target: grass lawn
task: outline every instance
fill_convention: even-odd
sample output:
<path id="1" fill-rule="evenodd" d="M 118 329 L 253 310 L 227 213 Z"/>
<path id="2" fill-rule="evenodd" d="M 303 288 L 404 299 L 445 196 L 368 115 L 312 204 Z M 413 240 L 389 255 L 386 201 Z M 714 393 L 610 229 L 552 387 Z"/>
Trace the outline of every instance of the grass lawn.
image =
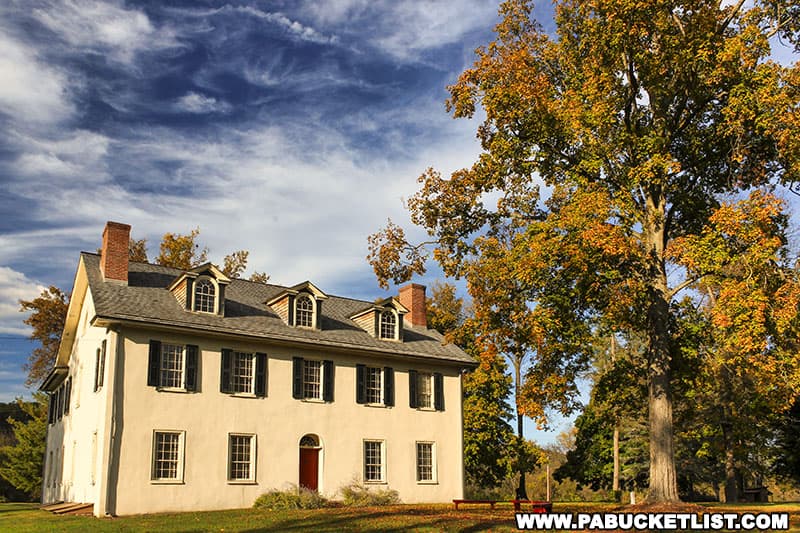
<path id="1" fill-rule="evenodd" d="M 318 532 L 371 531 L 383 532 L 418 531 L 461 531 L 466 532 L 489 531 L 497 532 L 516 531 L 512 507 L 499 506 L 493 511 L 486 507 L 465 507 L 455 512 L 452 505 L 402 505 L 368 508 L 337 508 L 316 510 L 272 511 L 245 509 L 226 511 L 160 514 L 98 519 L 91 517 L 57 516 L 39 509 L 37 504 L 1 503 L 0 508 L 0 532 L 96 531 L 100 532 L 157 531 L 294 532 L 311 531 Z M 800 504 L 739 504 L 735 505 L 709 505 L 707 510 L 715 512 L 790 512 L 791 531 L 800 532 Z M 555 503 L 553 512 L 601 512 L 617 509 L 611 504 Z"/>

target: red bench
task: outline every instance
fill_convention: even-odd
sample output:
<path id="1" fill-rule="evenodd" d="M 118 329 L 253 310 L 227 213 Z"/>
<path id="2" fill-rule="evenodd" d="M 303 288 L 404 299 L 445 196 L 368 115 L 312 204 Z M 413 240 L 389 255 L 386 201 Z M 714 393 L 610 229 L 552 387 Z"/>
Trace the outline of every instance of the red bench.
<path id="1" fill-rule="evenodd" d="M 531 505 L 533 513 L 547 513 L 552 512 L 552 503 L 545 501 L 521 500 L 512 500 L 508 503 L 512 503 L 515 511 L 519 511 L 522 509 L 522 505 Z M 490 505 L 491 509 L 495 509 L 496 500 L 478 500 L 454 499 L 453 502 L 456 510 L 463 504 L 479 504 Z"/>
<path id="2" fill-rule="evenodd" d="M 552 512 L 552 502 L 544 501 L 522 500 L 512 500 L 514 507 L 514 511 L 520 511 L 523 504 L 530 504 L 532 507 L 532 512 L 537 513 L 548 513 Z"/>
<path id="3" fill-rule="evenodd" d="M 494 509 L 496 502 L 495 500 L 476 500 L 458 499 L 454 499 L 453 502 L 456 510 L 458 510 L 459 505 L 464 504 L 487 504 L 491 506 L 491 509 Z"/>

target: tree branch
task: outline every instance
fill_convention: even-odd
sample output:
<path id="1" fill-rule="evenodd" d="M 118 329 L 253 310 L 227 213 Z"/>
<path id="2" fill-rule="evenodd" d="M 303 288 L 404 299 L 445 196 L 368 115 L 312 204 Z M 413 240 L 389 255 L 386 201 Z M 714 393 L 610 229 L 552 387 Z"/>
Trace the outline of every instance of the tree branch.
<path id="1" fill-rule="evenodd" d="M 687 279 L 682 282 L 673 289 L 669 291 L 668 296 L 668 300 L 671 300 L 677 293 L 695 283 L 700 280 L 708 274 L 704 273 L 696 277 Z"/>

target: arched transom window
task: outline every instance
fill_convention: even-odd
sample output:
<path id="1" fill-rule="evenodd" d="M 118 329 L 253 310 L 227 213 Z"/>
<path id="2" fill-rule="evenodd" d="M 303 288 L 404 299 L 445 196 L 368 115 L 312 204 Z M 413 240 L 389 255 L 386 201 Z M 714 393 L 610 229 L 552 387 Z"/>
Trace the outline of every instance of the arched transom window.
<path id="1" fill-rule="evenodd" d="M 380 339 L 396 339 L 397 325 L 397 321 L 395 313 L 389 309 L 381 313 L 380 318 Z"/>
<path id="2" fill-rule="evenodd" d="M 215 312 L 215 294 L 216 292 L 214 283 L 209 279 L 200 279 L 195 284 L 195 289 L 194 310 L 202 312 L 213 313 Z"/>
<path id="3" fill-rule="evenodd" d="M 303 294 L 298 296 L 296 300 L 295 323 L 296 326 L 307 327 L 311 328 L 315 326 L 314 321 L 314 302 L 311 297 L 305 294 Z"/>

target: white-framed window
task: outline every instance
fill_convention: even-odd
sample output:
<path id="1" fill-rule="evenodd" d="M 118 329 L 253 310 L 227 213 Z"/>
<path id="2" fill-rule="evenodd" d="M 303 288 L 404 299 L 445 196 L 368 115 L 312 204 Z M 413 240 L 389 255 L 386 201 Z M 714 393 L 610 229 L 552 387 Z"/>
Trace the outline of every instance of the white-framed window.
<path id="1" fill-rule="evenodd" d="M 315 306 L 314 301 L 310 295 L 306 294 L 301 294 L 297 296 L 295 303 L 295 325 L 300 327 L 315 328 Z"/>
<path id="2" fill-rule="evenodd" d="M 416 442 L 416 478 L 417 482 L 436 482 L 436 468 L 435 445 L 433 442 Z"/>
<path id="3" fill-rule="evenodd" d="M 194 286 L 194 299 L 193 310 L 196 311 L 210 313 L 216 313 L 216 287 L 214 282 L 210 278 L 202 277 L 195 281 Z"/>
<path id="4" fill-rule="evenodd" d="M 379 404 L 383 403 L 383 369 L 379 367 L 367 367 L 365 370 L 365 399 L 367 404 Z"/>
<path id="5" fill-rule="evenodd" d="M 312 360 L 304 359 L 303 364 L 303 398 L 308 399 L 322 399 L 322 362 L 317 360 Z"/>
<path id="6" fill-rule="evenodd" d="M 251 482 L 255 481 L 255 475 L 256 439 L 255 435 L 249 434 L 229 434 L 228 473 L 228 480 L 234 482 Z"/>
<path id="7" fill-rule="evenodd" d="M 385 442 L 381 440 L 363 440 L 363 447 L 364 469 L 364 482 L 384 482 L 386 478 L 385 473 L 385 465 L 386 461 L 385 454 Z"/>
<path id="8" fill-rule="evenodd" d="M 159 387 L 168 388 L 184 388 L 185 351 L 184 346 L 172 344 L 162 343 L 159 370 Z"/>
<path id="9" fill-rule="evenodd" d="M 433 399 L 433 377 L 431 373 L 423 372 L 419 372 L 417 375 L 417 407 L 425 409 L 434 408 Z"/>
<path id="10" fill-rule="evenodd" d="M 231 374 L 231 392 L 245 394 L 254 394 L 255 365 L 255 353 L 242 352 L 234 351 L 232 355 Z"/>
<path id="11" fill-rule="evenodd" d="M 166 431 L 156 430 L 153 437 L 152 466 L 151 478 L 153 481 L 172 482 L 183 482 L 183 476 L 185 431 Z"/>
<path id="12" fill-rule="evenodd" d="M 388 339 L 392 340 L 397 339 L 397 317 L 394 311 L 390 310 L 381 311 L 379 322 L 379 339 Z"/>

